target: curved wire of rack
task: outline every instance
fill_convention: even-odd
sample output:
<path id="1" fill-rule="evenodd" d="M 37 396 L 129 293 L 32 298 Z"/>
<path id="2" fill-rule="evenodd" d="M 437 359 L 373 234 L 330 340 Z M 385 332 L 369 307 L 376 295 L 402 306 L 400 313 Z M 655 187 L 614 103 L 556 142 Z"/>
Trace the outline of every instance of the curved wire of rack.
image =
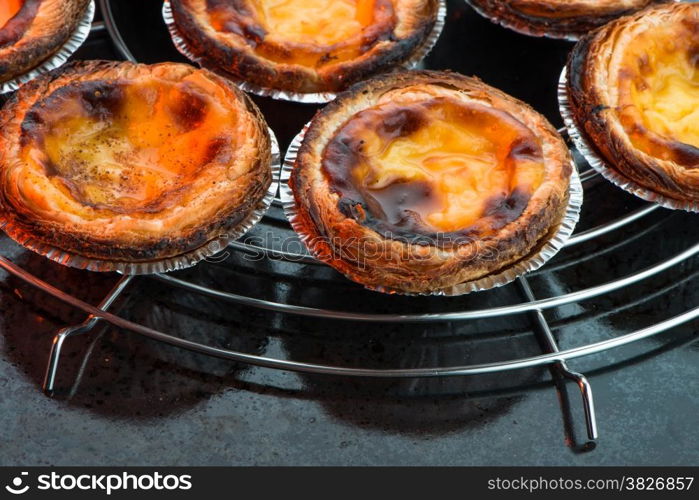
<path id="1" fill-rule="evenodd" d="M 87 333 L 101 321 L 174 346 L 220 358 L 268 368 L 298 372 L 358 377 L 399 378 L 462 376 L 507 371 L 548 365 L 564 378 L 574 381 L 581 391 L 588 439 L 591 444 L 598 438 L 591 386 L 584 376 L 568 369 L 566 361 L 598 353 L 656 335 L 699 317 L 699 307 L 645 328 L 613 338 L 564 350 L 560 350 L 543 313 L 545 310 L 594 298 L 655 276 L 699 254 L 699 243 L 672 257 L 647 268 L 603 284 L 548 298 L 536 299 L 525 276 L 518 279 L 519 288 L 527 300 L 517 304 L 477 310 L 463 310 L 439 313 L 407 314 L 377 314 L 325 309 L 272 301 L 228 292 L 208 287 L 170 275 L 157 274 L 150 277 L 166 284 L 216 299 L 280 313 L 327 319 L 380 323 L 463 321 L 527 313 L 531 315 L 545 352 L 536 356 L 471 365 L 399 369 L 356 368 L 309 363 L 287 359 L 279 359 L 220 348 L 182 338 L 138 324 L 107 310 L 135 278 L 124 275 L 98 306 L 91 305 L 47 283 L 5 258 L 0 256 L 0 268 L 60 300 L 88 314 L 88 318 L 83 323 L 62 329 L 55 335 L 44 382 L 44 389 L 49 395 L 54 393 L 62 345 L 71 336 Z M 613 232 L 647 216 L 660 207 L 648 204 L 617 219 L 575 234 L 566 243 L 569 248 Z M 233 250 L 261 254 L 270 259 L 281 259 L 303 265 L 320 264 L 310 256 L 238 241 L 228 247 Z M 105 22 L 93 25 L 93 32 L 106 30 L 119 54 L 126 59 L 135 61 L 115 23 L 109 0 L 99 0 Z M 581 172 L 581 179 L 585 187 L 596 180 L 596 173 L 589 169 Z"/>

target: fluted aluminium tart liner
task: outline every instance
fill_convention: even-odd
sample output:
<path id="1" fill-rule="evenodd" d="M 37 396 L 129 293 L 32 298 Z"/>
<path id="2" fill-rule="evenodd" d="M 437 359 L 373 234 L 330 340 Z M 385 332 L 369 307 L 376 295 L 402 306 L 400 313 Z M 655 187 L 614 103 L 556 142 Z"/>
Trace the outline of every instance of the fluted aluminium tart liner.
<path id="1" fill-rule="evenodd" d="M 0 83 L 0 94 L 3 94 L 15 91 L 23 84 L 29 82 L 42 74 L 46 73 L 63 65 L 69 58 L 85 41 L 89 36 L 95 13 L 95 5 L 94 0 L 91 0 L 88 5 L 82 18 L 73 33 L 60 49 L 47 59 L 39 64 L 38 66 L 23 74 L 5 82 Z"/>
<path id="2" fill-rule="evenodd" d="M 245 81 L 215 65 L 209 64 L 201 58 L 196 56 L 180 33 L 174 21 L 170 0 L 165 0 L 163 4 L 162 13 L 164 21 L 167 27 L 174 45 L 181 54 L 197 64 L 226 78 L 234 83 L 243 91 L 264 97 L 307 104 L 323 104 L 335 100 L 337 92 L 326 92 L 306 93 L 289 91 L 261 86 Z M 439 0 L 439 7 L 434 27 L 422 46 L 417 49 L 407 61 L 398 68 L 409 69 L 414 68 L 427 56 L 437 43 L 445 24 L 447 7 L 446 0 Z"/>
<path id="3" fill-rule="evenodd" d="M 169 258 L 140 262 L 114 261 L 99 259 L 93 259 L 60 249 L 36 238 L 12 222 L 3 219 L 3 215 L 0 211 L 0 228 L 12 239 L 20 245 L 51 260 L 70 267 L 92 271 L 109 272 L 116 272 L 129 275 L 138 275 L 168 272 L 188 268 L 224 250 L 228 244 L 242 236 L 261 220 L 271 205 L 276 196 L 278 190 L 281 165 L 281 156 L 277 139 L 272 130 L 268 128 L 271 141 L 271 166 L 272 174 L 270 184 L 264 196 L 257 204 L 254 210 L 239 224 L 222 235 L 189 252 Z"/>
<path id="4" fill-rule="evenodd" d="M 569 201 L 563 218 L 560 223 L 551 230 L 548 237 L 539 242 L 533 252 L 513 264 L 490 275 L 433 292 L 411 293 L 386 287 L 374 287 L 361 284 L 367 289 L 383 293 L 413 296 L 458 296 L 491 289 L 508 284 L 524 274 L 537 270 L 560 251 L 573 233 L 580 216 L 583 199 L 583 188 L 575 163 L 571 161 L 572 167 L 569 190 Z M 327 246 L 319 235 L 308 231 L 308 227 L 299 220 L 296 202 L 293 192 L 289 185 L 289 181 L 298 153 L 310 124 L 309 122 L 290 144 L 282 164 L 279 185 L 280 199 L 282 203 L 285 215 L 300 239 L 314 258 L 323 261 L 322 255 L 327 255 Z"/>
<path id="5" fill-rule="evenodd" d="M 590 166 L 607 180 L 623 190 L 646 201 L 658 204 L 664 208 L 694 212 L 699 212 L 699 202 L 691 202 L 674 199 L 660 194 L 645 187 L 630 179 L 614 168 L 598 153 L 594 146 L 580 129 L 575 121 L 571 107 L 567 90 L 567 67 L 564 67 L 559 80 L 558 91 L 559 110 L 570 138 L 577 149 Z"/>

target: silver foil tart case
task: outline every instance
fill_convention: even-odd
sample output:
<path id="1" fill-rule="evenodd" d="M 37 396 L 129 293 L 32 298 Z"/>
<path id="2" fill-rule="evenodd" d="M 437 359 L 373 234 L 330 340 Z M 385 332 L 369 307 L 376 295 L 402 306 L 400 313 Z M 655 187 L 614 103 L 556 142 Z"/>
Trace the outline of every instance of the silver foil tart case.
<path id="1" fill-rule="evenodd" d="M 413 296 L 442 296 L 453 297 L 487 290 L 505 285 L 526 274 L 540 268 L 563 248 L 572 234 L 579 219 L 583 201 L 583 187 L 575 164 L 571 161 L 572 171 L 569 190 L 569 202 L 562 220 L 556 228 L 552 229 L 549 236 L 540 242 L 532 253 L 508 267 L 493 274 L 436 291 L 424 293 L 410 293 L 385 287 L 374 287 L 363 285 L 367 289 L 383 293 Z M 322 262 L 322 255 L 327 253 L 327 246 L 323 244 L 323 239 L 316 234 L 310 234 L 300 220 L 294 195 L 289 185 L 289 180 L 306 132 L 310 124 L 307 124 L 291 143 L 282 164 L 280 180 L 280 197 L 285 214 L 292 227 L 313 257 Z"/>
<path id="2" fill-rule="evenodd" d="M 577 125 L 571 107 L 567 90 L 567 67 L 564 67 L 559 80 L 558 91 L 559 110 L 562 117 L 569 136 L 575 147 L 591 167 L 607 180 L 623 190 L 646 201 L 658 204 L 664 208 L 694 212 L 699 212 L 699 201 L 691 202 L 673 199 L 651 190 L 628 178 L 611 166 L 595 149 L 589 140 Z"/>
<path id="3" fill-rule="evenodd" d="M 0 94 L 4 94 L 15 91 L 23 84 L 28 82 L 43 74 L 60 67 L 70 58 L 85 41 L 89 36 L 95 12 L 95 4 L 93 0 L 88 5 L 74 32 L 58 51 L 34 68 L 23 74 L 5 82 L 0 83 Z"/>
<path id="4" fill-rule="evenodd" d="M 172 13 L 172 9 L 169 0 L 164 0 L 162 11 L 163 18 L 175 46 L 180 53 L 190 60 L 201 66 L 222 76 L 236 84 L 243 91 L 263 97 L 306 104 L 323 104 L 333 101 L 339 93 L 331 92 L 303 93 L 283 90 L 260 86 L 246 81 L 216 66 L 208 63 L 193 52 L 176 26 Z M 413 69 L 419 65 L 435 46 L 443 30 L 446 19 L 446 0 L 440 0 L 436 22 L 425 42 L 414 52 L 410 58 L 396 69 Z"/>
<path id="5" fill-rule="evenodd" d="M 272 175 L 270 184 L 264 196 L 245 220 L 223 235 L 208 242 L 202 246 L 184 254 L 164 259 L 140 262 L 114 261 L 99 259 L 93 259 L 66 251 L 35 238 L 11 222 L 0 220 L 0 228 L 12 239 L 20 245 L 65 266 L 99 272 L 117 272 L 128 275 L 139 275 L 170 272 L 191 267 L 203 260 L 213 256 L 226 249 L 229 243 L 239 238 L 259 222 L 268 210 L 276 196 L 278 190 L 281 165 L 281 156 L 278 143 L 273 131 L 269 129 L 271 144 L 271 165 Z"/>

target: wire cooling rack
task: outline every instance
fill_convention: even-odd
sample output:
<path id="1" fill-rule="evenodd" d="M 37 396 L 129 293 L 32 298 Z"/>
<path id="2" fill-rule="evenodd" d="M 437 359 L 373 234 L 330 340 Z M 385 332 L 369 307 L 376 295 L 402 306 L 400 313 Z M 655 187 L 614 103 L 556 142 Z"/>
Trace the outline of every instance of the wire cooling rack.
<path id="1" fill-rule="evenodd" d="M 453 377 L 513 371 L 534 367 L 549 367 L 555 377 L 572 381 L 580 390 L 585 417 L 588 446 L 593 446 L 598 436 L 592 391 L 587 377 L 568 368 L 567 361 L 610 350 L 660 334 L 699 317 L 699 307 L 692 308 L 681 314 L 634 331 L 568 348 L 561 348 L 545 313 L 603 296 L 652 279 L 688 261 L 699 252 L 699 244 L 690 244 L 687 248 L 648 267 L 630 272 L 604 283 L 542 298 L 536 296 L 527 275 L 507 286 L 517 288 L 521 302 L 479 309 L 459 307 L 459 302 L 449 303 L 448 310 L 437 312 L 398 313 L 354 311 L 350 307 L 334 309 L 299 304 L 289 300 L 272 300 L 251 294 L 235 293 L 207 285 L 177 274 L 157 274 L 147 277 L 123 276 L 96 307 L 44 281 L 5 257 L 0 257 L 0 268 L 48 294 L 86 313 L 88 318 L 82 323 L 59 330 L 54 337 L 43 386 L 45 393 L 54 395 L 63 345 L 69 338 L 92 331 L 98 323 L 106 323 L 170 345 L 219 358 L 279 370 L 353 377 L 395 378 Z M 278 357 L 269 357 L 223 348 L 154 329 L 111 312 L 110 308 L 136 279 L 151 279 L 188 292 L 257 309 L 333 322 L 350 321 L 371 325 L 384 324 L 463 322 L 516 315 L 528 315 L 543 352 L 539 355 L 457 366 L 435 366 L 399 369 L 353 367 L 312 363 Z M 262 238 L 244 238 L 230 245 L 228 251 L 256 257 L 252 261 L 268 267 L 270 263 L 279 262 L 303 268 L 323 266 L 305 253 L 300 245 L 291 249 Z M 584 244 L 601 240 L 620 231 L 662 209 L 653 204 L 644 204 L 613 219 L 578 232 L 570 238 L 562 253 Z M 109 0 L 99 0 L 104 20 L 93 23 L 91 36 L 104 36 L 107 32 L 119 54 L 125 59 L 135 61 L 114 20 Z M 261 224 L 268 234 L 291 233 L 283 218 L 280 202 L 276 200 L 271 212 Z M 600 180 L 596 172 L 579 163 L 584 189 L 592 189 Z M 560 267 L 584 266 L 590 258 L 604 258 L 585 255 L 565 261 Z M 333 275 L 332 280 L 343 279 Z M 555 261 L 548 266 L 557 266 Z"/>

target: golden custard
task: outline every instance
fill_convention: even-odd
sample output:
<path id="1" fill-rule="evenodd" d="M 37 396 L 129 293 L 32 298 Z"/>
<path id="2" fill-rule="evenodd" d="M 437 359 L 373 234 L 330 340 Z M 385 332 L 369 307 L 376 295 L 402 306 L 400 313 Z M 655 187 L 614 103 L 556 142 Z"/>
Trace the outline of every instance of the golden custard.
<path id="1" fill-rule="evenodd" d="M 258 110 L 239 90 L 218 75 L 186 65 L 167 63 L 150 66 L 119 62 L 93 61 L 74 63 L 57 74 L 50 74 L 22 87 L 16 100 L 4 109 L 4 126 L 0 133 L 0 197 L 6 216 L 20 228 L 15 237 L 24 232 L 69 252 L 100 259 L 129 261 L 152 260 L 183 254 L 215 239 L 244 220 L 264 195 L 271 180 L 269 134 Z"/>
<path id="2" fill-rule="evenodd" d="M 209 8 L 210 21 L 213 28 L 220 32 L 243 33 L 252 39 L 255 52 L 272 61 L 315 67 L 336 63 L 357 57 L 381 36 L 388 36 L 395 25 L 392 0 L 335 0 L 331 2 L 324 0 L 244 0 L 244 9 L 232 2 L 213 2 Z"/>
<path id="3" fill-rule="evenodd" d="M 374 7 L 377 0 L 337 0 L 330 2 L 326 0 L 258 0 L 252 3 L 257 7 L 260 23 L 269 36 L 285 41 L 296 43 L 310 43 L 328 46 L 358 35 L 363 29 L 374 21 Z"/>
<path id="4" fill-rule="evenodd" d="M 236 118 L 232 109 L 221 104 L 225 95 L 220 87 L 200 73 L 193 73 L 178 83 L 157 79 L 128 82 L 86 82 L 66 87 L 43 103 L 39 111 L 43 123 L 29 133 L 30 140 L 24 141 L 21 155 L 28 167 L 22 182 L 25 187 L 23 192 L 35 204 L 42 204 L 44 182 L 50 182 L 54 188 L 65 192 L 66 196 L 56 208 L 70 210 L 81 204 L 98 210 L 93 215 L 98 218 L 100 210 L 122 213 L 139 212 L 152 213 L 186 200 L 187 190 L 182 188 L 194 182 L 201 169 L 210 168 L 231 159 L 233 143 L 219 140 L 234 133 Z M 234 178 L 239 172 L 228 172 Z"/>
<path id="5" fill-rule="evenodd" d="M 5 26 L 7 22 L 11 19 L 18 13 L 22 6 L 25 0 L 2 0 L 0 3 L 0 29 Z"/>
<path id="6" fill-rule="evenodd" d="M 339 132 L 326 151 L 324 168 L 331 178 L 341 177 L 348 167 L 347 159 L 340 156 L 350 141 L 356 148 L 350 157 L 351 181 L 373 215 L 399 228 L 438 233 L 478 229 L 482 235 L 493 229 L 491 218 L 498 211 L 496 207 L 505 200 L 518 204 L 540 186 L 544 170 L 541 148 L 533 133 L 508 113 L 473 103 L 465 103 L 449 98 L 440 97 L 410 105 L 387 103 L 358 113 Z M 480 221 L 479 228 L 472 227 Z"/>
<path id="7" fill-rule="evenodd" d="M 634 146 L 648 154 L 665 160 L 674 158 L 673 152 L 666 147 L 668 142 L 677 142 L 699 148 L 699 74 L 696 37 L 693 33 L 699 33 L 699 19 L 694 18 L 693 29 L 687 29 L 686 36 L 678 36 L 677 30 L 670 26 L 654 26 L 637 35 L 624 54 L 619 70 L 619 112 L 622 123 Z M 688 28 L 692 22 L 691 18 L 686 20 Z"/>

